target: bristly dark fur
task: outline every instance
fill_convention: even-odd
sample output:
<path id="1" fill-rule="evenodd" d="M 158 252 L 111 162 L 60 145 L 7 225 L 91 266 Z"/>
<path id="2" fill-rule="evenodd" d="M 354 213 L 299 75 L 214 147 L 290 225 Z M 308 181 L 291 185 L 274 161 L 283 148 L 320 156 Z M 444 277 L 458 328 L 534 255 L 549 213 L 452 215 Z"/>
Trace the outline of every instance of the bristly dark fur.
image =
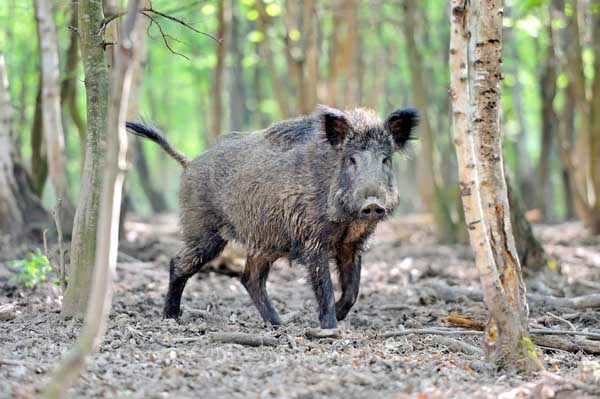
<path id="1" fill-rule="evenodd" d="M 264 321 L 274 325 L 280 324 L 280 319 L 266 291 L 266 283 L 271 265 L 279 258 L 284 257 L 306 265 L 318 304 L 321 328 L 335 328 L 338 320 L 344 319 L 358 298 L 362 253 L 365 242 L 374 230 L 378 222 L 390 214 L 398 204 L 398 194 L 392 172 L 391 154 L 405 145 L 418 121 L 415 110 L 396 110 L 383 123 L 375 112 L 365 109 L 342 111 L 320 105 L 313 114 L 277 123 L 256 133 L 224 135 L 208 151 L 191 161 L 172 148 L 158 132 L 141 124 L 127 123 L 128 130 L 157 143 L 184 166 L 180 190 L 181 224 L 184 247 L 171 263 L 170 280 L 164 311 L 165 318 L 179 316 L 181 295 L 188 279 L 222 251 L 229 240 L 235 240 L 247 246 L 248 256 L 242 281 Z M 336 261 L 342 293 L 336 304 L 329 268 L 331 258 Z"/>

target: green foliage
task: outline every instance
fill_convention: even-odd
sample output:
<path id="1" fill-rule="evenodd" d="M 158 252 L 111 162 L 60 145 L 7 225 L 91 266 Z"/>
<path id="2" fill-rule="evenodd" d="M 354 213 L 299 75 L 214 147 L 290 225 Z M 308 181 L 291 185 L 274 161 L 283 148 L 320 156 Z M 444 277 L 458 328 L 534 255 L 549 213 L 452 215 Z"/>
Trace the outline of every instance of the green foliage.
<path id="1" fill-rule="evenodd" d="M 41 282 L 46 281 L 48 275 L 52 270 L 48 258 L 44 255 L 40 249 L 36 249 L 36 251 L 29 253 L 29 257 L 25 259 L 15 260 L 8 263 L 9 268 L 13 269 L 16 273 L 14 280 L 16 283 L 25 287 L 30 288 L 35 286 Z"/>

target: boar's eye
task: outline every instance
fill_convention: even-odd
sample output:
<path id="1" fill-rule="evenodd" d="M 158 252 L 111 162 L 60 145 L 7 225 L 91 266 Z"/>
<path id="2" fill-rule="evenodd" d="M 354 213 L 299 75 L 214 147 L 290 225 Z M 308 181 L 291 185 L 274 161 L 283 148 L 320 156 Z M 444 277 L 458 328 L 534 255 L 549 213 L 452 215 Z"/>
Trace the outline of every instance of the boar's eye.
<path id="1" fill-rule="evenodd" d="M 349 159 L 350 164 L 356 166 L 357 163 L 356 160 L 354 156 L 350 156 Z"/>

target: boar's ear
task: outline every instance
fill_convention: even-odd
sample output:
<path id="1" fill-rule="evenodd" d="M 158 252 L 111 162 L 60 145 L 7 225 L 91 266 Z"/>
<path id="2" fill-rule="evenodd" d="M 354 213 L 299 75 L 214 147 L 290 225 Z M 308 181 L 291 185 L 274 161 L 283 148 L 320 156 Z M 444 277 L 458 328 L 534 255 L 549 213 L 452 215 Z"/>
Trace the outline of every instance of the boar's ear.
<path id="1" fill-rule="evenodd" d="M 318 105 L 317 112 L 321 125 L 327 141 L 333 146 L 336 147 L 340 146 L 350 129 L 350 124 L 344 113 L 337 109 L 323 105 Z"/>
<path id="2" fill-rule="evenodd" d="M 419 112 L 415 109 L 404 109 L 402 110 L 397 110 L 391 113 L 386 119 L 384 123 L 384 127 L 392 136 L 397 149 L 403 149 L 408 140 L 415 139 L 414 132 L 414 128 L 419 124 Z"/>

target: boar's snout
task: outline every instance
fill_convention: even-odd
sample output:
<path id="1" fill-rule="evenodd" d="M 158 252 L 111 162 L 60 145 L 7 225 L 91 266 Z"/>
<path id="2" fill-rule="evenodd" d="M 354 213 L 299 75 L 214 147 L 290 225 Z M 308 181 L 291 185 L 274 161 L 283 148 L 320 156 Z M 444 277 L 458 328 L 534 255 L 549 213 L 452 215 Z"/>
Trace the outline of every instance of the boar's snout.
<path id="1" fill-rule="evenodd" d="M 355 196 L 357 203 L 359 206 L 359 217 L 362 218 L 372 220 L 377 220 L 383 218 L 386 214 L 386 209 L 381 199 L 386 197 L 378 185 L 371 183 L 364 186 L 356 191 Z"/>
<path id="2" fill-rule="evenodd" d="M 385 217 L 385 209 L 376 197 L 368 197 L 364 202 L 361 208 L 360 213 L 361 217 L 367 219 L 372 220 L 376 220 Z"/>

